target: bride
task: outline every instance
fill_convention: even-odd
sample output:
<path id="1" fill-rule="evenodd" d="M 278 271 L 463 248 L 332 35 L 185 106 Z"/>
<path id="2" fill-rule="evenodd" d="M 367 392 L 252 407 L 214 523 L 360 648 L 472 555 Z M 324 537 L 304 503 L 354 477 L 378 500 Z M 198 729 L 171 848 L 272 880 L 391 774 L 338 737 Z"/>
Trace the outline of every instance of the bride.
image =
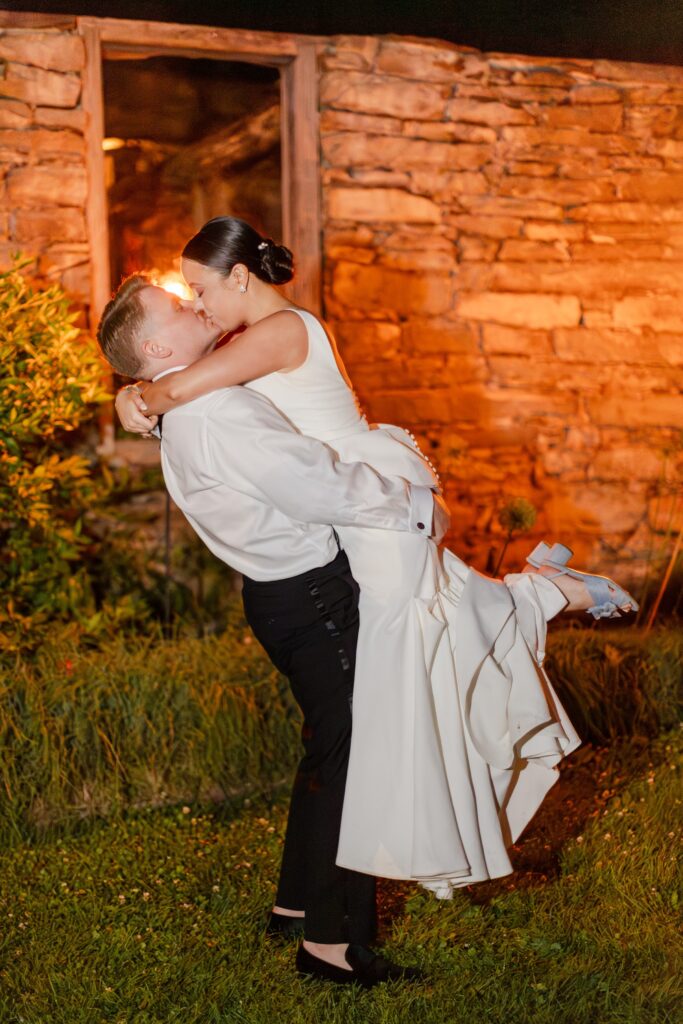
<path id="1" fill-rule="evenodd" d="M 352 742 L 337 862 L 341 867 L 385 877 L 415 880 L 446 899 L 455 887 L 501 876 L 512 870 L 507 851 L 536 811 L 557 776 L 556 764 L 580 743 L 542 667 L 547 622 L 561 610 L 587 610 L 597 618 L 637 609 L 636 601 L 612 581 L 568 568 L 571 551 L 562 545 L 539 544 L 529 557 L 527 571 L 497 581 L 468 568 L 455 554 L 418 535 L 340 526 L 337 531 L 360 589 L 360 628 L 354 690 Z M 325 441 L 343 461 L 363 461 L 383 473 L 434 487 L 435 474 L 410 435 L 396 426 L 370 425 L 359 407 L 332 338 L 314 314 L 291 305 L 276 288 L 292 278 L 292 253 L 234 217 L 218 217 L 207 222 L 182 250 L 182 271 L 196 298 L 193 306 L 227 333 L 247 327 L 224 346 L 184 370 L 118 393 L 116 407 L 125 429 L 148 433 L 161 413 L 218 388 L 243 384 L 266 395 L 302 433 Z"/>

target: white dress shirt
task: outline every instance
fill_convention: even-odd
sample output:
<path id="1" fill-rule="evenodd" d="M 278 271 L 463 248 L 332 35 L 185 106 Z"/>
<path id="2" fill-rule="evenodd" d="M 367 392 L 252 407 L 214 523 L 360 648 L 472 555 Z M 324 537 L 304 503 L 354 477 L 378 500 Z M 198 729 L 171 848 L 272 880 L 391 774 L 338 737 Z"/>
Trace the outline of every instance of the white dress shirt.
<path id="1" fill-rule="evenodd" d="M 171 497 L 203 541 L 217 557 L 241 573 L 258 581 L 269 581 L 287 578 L 329 563 L 338 552 L 332 525 L 368 527 L 429 535 L 432 528 L 433 494 L 429 487 L 412 485 L 400 478 L 385 478 L 363 462 L 343 463 L 322 441 L 302 436 L 266 397 L 239 385 L 208 394 L 166 413 L 163 419 L 161 458 L 165 481 Z"/>

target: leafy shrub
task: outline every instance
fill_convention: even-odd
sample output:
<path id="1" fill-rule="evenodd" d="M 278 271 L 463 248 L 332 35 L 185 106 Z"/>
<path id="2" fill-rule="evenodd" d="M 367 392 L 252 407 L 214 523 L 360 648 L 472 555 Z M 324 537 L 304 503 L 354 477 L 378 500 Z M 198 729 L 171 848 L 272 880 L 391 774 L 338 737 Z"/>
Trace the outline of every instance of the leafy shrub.
<path id="1" fill-rule="evenodd" d="M 102 548 L 103 538 L 90 530 L 90 516 L 110 494 L 112 478 L 93 458 L 94 436 L 86 445 L 83 429 L 93 423 L 98 404 L 109 398 L 103 384 L 103 367 L 95 342 L 76 325 L 78 314 L 70 311 L 65 295 L 57 285 L 39 290 L 22 272 L 26 264 L 19 262 L 0 275 L 0 539 L 5 553 L 0 569 L 3 602 L 0 608 L 0 652 L 21 649 L 38 642 L 43 627 L 52 620 L 75 618 L 85 623 L 98 613 L 88 561 Z M 111 606 L 107 612 L 115 618 L 123 609 Z"/>

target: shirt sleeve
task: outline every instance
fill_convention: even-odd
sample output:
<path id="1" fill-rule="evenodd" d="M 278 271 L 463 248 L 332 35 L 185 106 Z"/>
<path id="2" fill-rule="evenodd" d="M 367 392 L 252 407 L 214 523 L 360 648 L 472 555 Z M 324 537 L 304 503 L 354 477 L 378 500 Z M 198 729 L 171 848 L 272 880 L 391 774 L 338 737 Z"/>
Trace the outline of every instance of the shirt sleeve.
<path id="1" fill-rule="evenodd" d="M 319 440 L 301 435 L 281 413 L 263 396 L 244 388 L 244 395 L 230 395 L 230 417 L 222 416 L 222 406 L 212 408 L 207 423 L 207 440 L 212 476 L 244 491 L 275 507 L 292 519 L 300 522 L 385 529 L 431 535 L 433 514 L 433 495 L 430 487 L 414 485 L 399 477 L 385 477 L 364 462 L 341 462 L 332 449 Z"/>

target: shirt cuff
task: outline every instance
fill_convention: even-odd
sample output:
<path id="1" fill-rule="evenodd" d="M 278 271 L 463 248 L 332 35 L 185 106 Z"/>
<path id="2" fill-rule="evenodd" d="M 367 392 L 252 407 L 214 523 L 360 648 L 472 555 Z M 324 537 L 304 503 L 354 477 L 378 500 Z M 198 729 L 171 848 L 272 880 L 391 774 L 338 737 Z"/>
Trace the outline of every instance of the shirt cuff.
<path id="1" fill-rule="evenodd" d="M 428 486 L 416 485 L 411 485 L 410 532 L 421 534 L 427 537 L 431 536 L 432 530 L 434 507 L 434 497 L 432 489 Z"/>

